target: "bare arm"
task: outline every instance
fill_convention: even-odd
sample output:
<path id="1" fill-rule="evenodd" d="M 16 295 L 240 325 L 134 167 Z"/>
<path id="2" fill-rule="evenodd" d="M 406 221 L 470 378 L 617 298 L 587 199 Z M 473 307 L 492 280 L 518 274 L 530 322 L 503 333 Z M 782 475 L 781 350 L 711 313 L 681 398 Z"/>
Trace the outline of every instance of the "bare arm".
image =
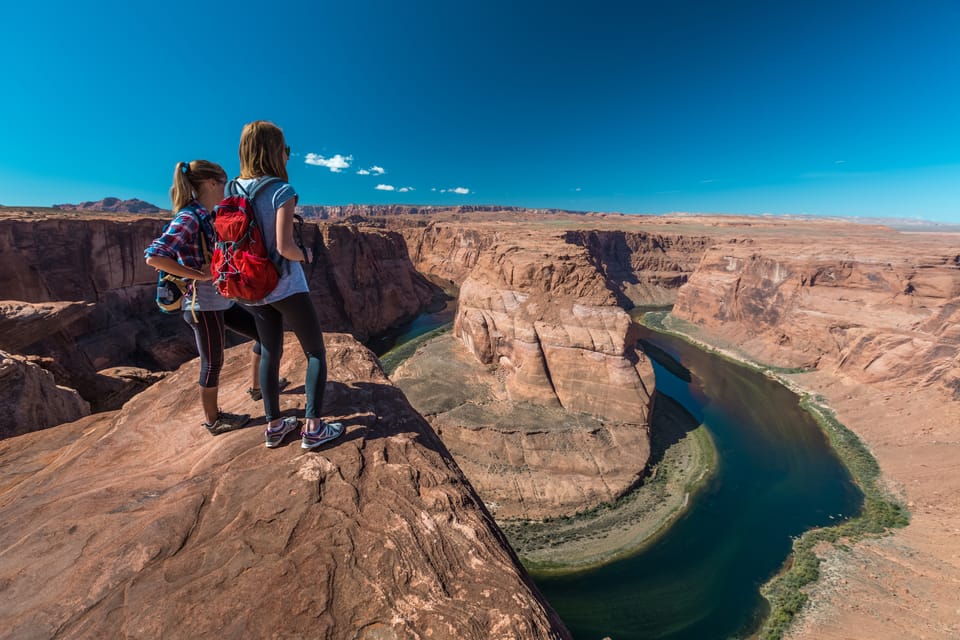
<path id="1" fill-rule="evenodd" d="M 293 229 L 295 209 L 297 198 L 293 197 L 286 201 L 277 211 L 276 223 L 277 249 L 281 255 L 289 260 L 299 262 L 305 259 L 304 253 L 297 245 L 294 239 Z"/>
<path id="2" fill-rule="evenodd" d="M 162 256 L 151 256 L 146 258 L 146 264 L 157 270 L 161 270 L 174 275 L 199 281 L 212 279 L 209 270 L 209 266 L 205 265 L 202 271 L 190 268 L 183 265 L 171 258 Z"/>

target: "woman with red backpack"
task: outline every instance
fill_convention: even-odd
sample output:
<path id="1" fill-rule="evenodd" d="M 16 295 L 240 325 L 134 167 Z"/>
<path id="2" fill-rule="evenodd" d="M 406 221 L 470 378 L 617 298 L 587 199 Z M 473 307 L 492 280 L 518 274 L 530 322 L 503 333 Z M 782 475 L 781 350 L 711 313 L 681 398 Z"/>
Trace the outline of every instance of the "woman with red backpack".
<path id="1" fill-rule="evenodd" d="M 295 416 L 280 416 L 278 379 L 283 345 L 284 322 L 295 333 L 307 359 L 305 424 L 301 432 L 301 448 L 312 450 L 342 435 L 344 428 L 340 422 L 327 423 L 320 418 L 327 375 L 325 347 L 318 316 L 310 298 L 307 281 L 301 262 L 311 262 L 310 252 L 298 244 L 293 234 L 297 194 L 289 183 L 286 166 L 290 152 L 280 128 L 267 121 L 255 121 L 244 126 L 239 143 L 240 175 L 228 188 L 229 195 L 250 194 L 257 225 L 270 258 L 278 273 L 277 285 L 263 299 L 243 303 L 254 317 L 261 342 L 260 380 L 262 384 L 264 409 L 268 423 L 264 442 L 269 449 L 279 446 L 287 434 L 301 425 Z"/>
<path id="2" fill-rule="evenodd" d="M 255 340 L 252 364 L 252 384 L 247 393 L 256 400 L 260 399 L 258 372 L 260 347 L 254 318 L 244 308 L 218 295 L 211 284 L 209 252 L 215 243 L 209 214 L 222 199 L 227 178 L 224 169 L 218 164 L 204 160 L 177 163 L 170 192 L 175 217 L 145 251 L 146 264 L 157 269 L 193 282 L 182 302 L 183 319 L 193 329 L 200 358 L 200 395 L 204 416 L 203 425 L 213 436 L 242 427 L 249 419 L 249 414 L 234 414 L 220 411 L 218 405 L 218 382 L 223 363 L 225 328 Z"/>

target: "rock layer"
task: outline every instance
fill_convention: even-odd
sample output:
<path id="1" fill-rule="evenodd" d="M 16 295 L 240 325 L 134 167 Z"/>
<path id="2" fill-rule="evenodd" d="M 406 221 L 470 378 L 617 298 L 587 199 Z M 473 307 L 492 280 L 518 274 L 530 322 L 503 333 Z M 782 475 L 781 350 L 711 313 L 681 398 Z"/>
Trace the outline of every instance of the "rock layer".
<path id="1" fill-rule="evenodd" d="M 909 253 L 891 236 L 877 236 L 852 247 L 853 238 L 838 242 L 820 239 L 759 239 L 748 243 L 715 245 L 707 252 L 699 268 L 680 293 L 672 314 L 679 318 L 702 326 L 765 361 L 784 366 L 834 370 L 856 381 L 914 386 L 945 384 L 960 401 L 960 258 L 957 247 L 936 240 L 913 239 Z"/>
<path id="2" fill-rule="evenodd" d="M 495 372 L 481 366 L 456 338 L 449 334 L 429 341 L 392 374 L 393 381 L 402 389 L 415 408 L 429 420 L 489 508 L 499 520 L 516 518 L 537 519 L 571 515 L 615 500 L 637 485 L 650 453 L 648 430 L 645 424 L 606 421 L 588 415 L 524 402 L 511 402 Z"/>
<path id="3" fill-rule="evenodd" d="M 0 439 L 25 433 L 78 419 L 90 414 L 90 406 L 75 390 L 58 386 L 52 374 L 21 356 L 0 351 Z"/>
<path id="4" fill-rule="evenodd" d="M 548 405 L 555 403 L 570 411 L 588 413 L 616 421 L 646 424 L 651 389 L 652 367 L 635 351 L 630 318 L 616 303 L 616 298 L 583 249 L 568 244 L 558 238 L 546 234 L 523 243 L 502 242 L 480 255 L 477 265 L 462 284 L 454 332 L 481 363 L 496 365 L 511 399 Z"/>
<path id="5" fill-rule="evenodd" d="M 331 375 L 325 414 L 345 421 L 346 435 L 317 452 L 305 453 L 293 437 L 276 451 L 264 448 L 260 427 L 254 427 L 211 438 L 198 424 L 201 418 L 191 383 L 196 374 L 196 360 L 138 396 L 118 412 L 98 414 L 70 424 L 0 442 L 0 584 L 4 585 L 0 622 L 6 637 L 22 639 L 60 637 L 196 638 L 301 637 L 383 639 L 431 638 L 522 639 L 570 637 L 557 617 L 543 601 L 442 443 L 383 376 L 373 355 L 346 335 L 326 336 Z M 248 403 L 243 392 L 246 348 L 229 350 L 220 400 L 233 411 Z M 305 363 L 291 335 L 286 344 L 283 374 L 296 381 L 305 376 Z M 295 388 L 281 396 L 285 409 L 303 405 Z"/>
<path id="6" fill-rule="evenodd" d="M 4 330 L 0 346 L 21 353 L 55 358 L 73 378 L 68 382 L 99 409 L 102 379 L 96 372 L 113 366 L 133 366 L 151 369 L 171 369 L 196 355 L 192 334 L 178 315 L 161 314 L 154 304 L 156 273 L 143 262 L 143 250 L 159 233 L 166 220 L 157 218 L 3 212 L 0 218 L 0 299 L 19 301 L 2 307 Z M 349 331 L 362 340 L 414 316 L 440 292 L 413 269 L 402 237 L 395 232 L 351 226 L 306 224 L 303 239 L 318 258 L 307 268 L 312 297 L 324 330 Z"/>

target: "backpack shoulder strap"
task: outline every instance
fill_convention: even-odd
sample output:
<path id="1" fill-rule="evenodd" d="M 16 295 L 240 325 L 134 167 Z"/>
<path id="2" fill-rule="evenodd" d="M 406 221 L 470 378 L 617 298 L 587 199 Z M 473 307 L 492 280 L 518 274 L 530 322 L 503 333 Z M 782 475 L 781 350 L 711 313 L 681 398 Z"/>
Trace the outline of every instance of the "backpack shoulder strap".
<path id="1" fill-rule="evenodd" d="M 211 253 L 208 246 L 204 224 L 196 208 L 190 208 L 190 210 L 197 222 L 198 226 L 198 234 L 200 241 L 201 254 L 203 257 L 205 263 L 210 263 Z"/>
<path id="2" fill-rule="evenodd" d="M 251 199 L 255 198 L 257 194 L 265 187 L 270 184 L 277 182 L 282 182 L 279 177 L 270 176 L 262 178 L 253 184 L 248 196 L 247 197 Z"/>

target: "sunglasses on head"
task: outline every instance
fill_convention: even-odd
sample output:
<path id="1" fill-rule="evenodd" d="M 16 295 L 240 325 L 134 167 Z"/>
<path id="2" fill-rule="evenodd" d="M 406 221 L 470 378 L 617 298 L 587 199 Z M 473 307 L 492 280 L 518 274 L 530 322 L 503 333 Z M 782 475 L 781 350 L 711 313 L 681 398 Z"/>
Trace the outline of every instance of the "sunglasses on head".
<path id="1" fill-rule="evenodd" d="M 289 156 L 291 152 L 290 146 L 288 145 L 287 144 L 284 148 L 285 153 Z"/>

